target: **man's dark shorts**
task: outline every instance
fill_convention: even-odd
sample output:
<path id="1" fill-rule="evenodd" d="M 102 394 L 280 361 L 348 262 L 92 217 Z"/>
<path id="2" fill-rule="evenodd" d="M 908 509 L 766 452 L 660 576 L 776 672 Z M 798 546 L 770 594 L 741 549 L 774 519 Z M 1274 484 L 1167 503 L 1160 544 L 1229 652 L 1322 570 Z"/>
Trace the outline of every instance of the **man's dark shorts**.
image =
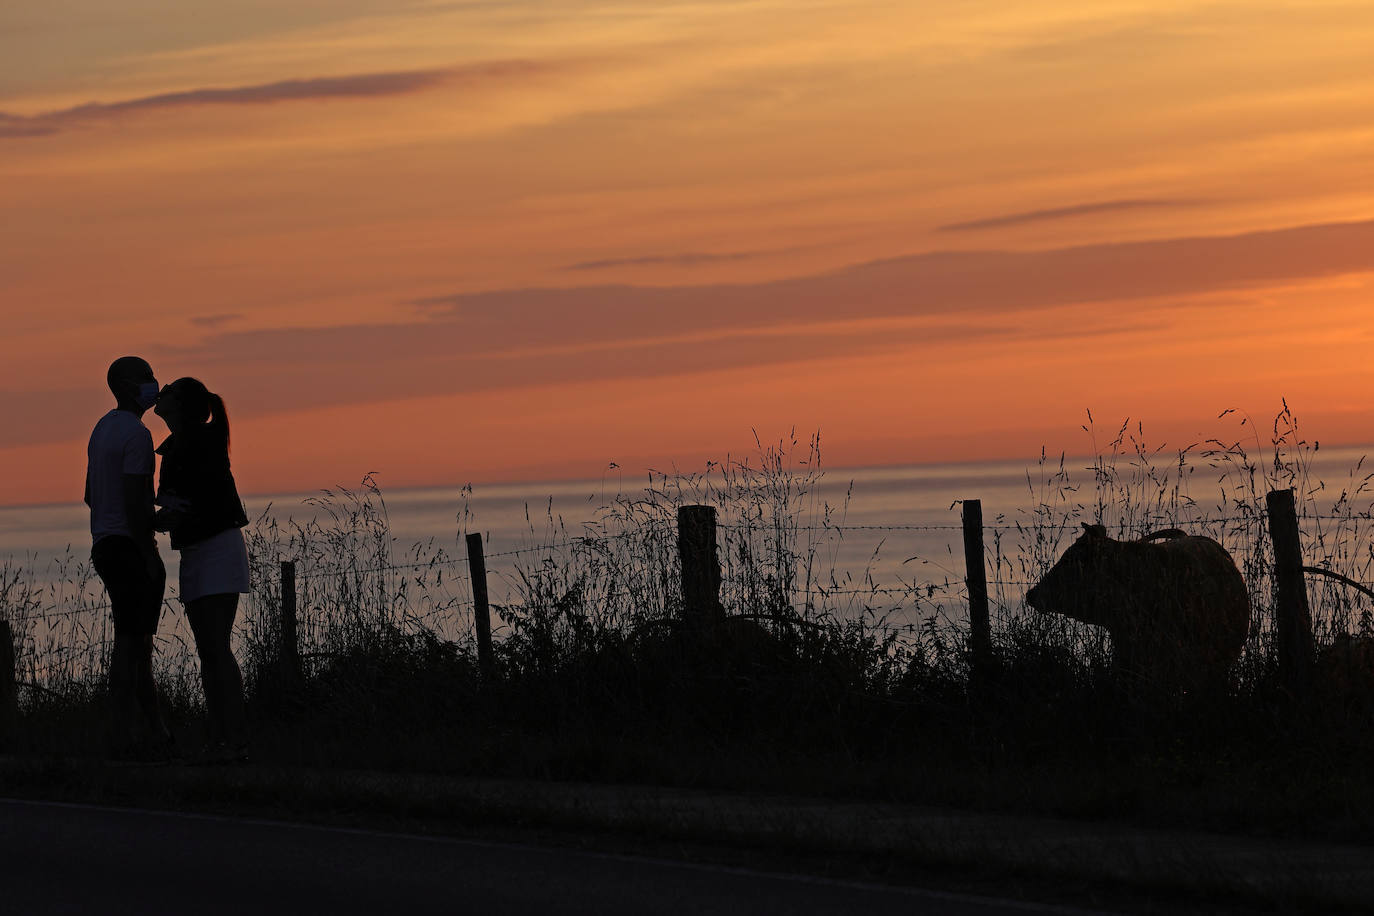
<path id="1" fill-rule="evenodd" d="M 115 634 L 119 635 L 142 636 L 153 635 L 156 631 L 161 610 L 166 578 L 166 573 L 159 556 L 155 570 L 150 570 L 134 539 L 118 535 L 104 537 L 93 545 L 92 562 L 108 593 L 112 610 Z"/>

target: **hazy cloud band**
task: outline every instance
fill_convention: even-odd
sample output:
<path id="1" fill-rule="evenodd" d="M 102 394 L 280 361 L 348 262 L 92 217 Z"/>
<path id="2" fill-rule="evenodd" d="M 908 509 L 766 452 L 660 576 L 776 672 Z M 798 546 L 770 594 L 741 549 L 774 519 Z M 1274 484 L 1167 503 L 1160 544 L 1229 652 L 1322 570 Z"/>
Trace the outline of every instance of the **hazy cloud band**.
<path id="1" fill-rule="evenodd" d="M 143 112 L 190 107 L 266 105 L 291 102 L 368 98 L 404 95 L 452 84 L 480 84 L 531 75 L 551 69 L 554 64 L 528 60 L 504 60 L 442 68 L 297 79 L 237 87 L 214 87 L 167 93 L 108 103 L 96 102 L 31 116 L 23 116 L 0 112 L 0 139 L 46 136 L 82 123 L 110 120 Z"/>
<path id="2" fill-rule="evenodd" d="M 936 232 L 960 232 L 1059 220 L 1094 214 L 1143 209 L 1184 207 L 1197 205 L 1198 201 L 1157 199 L 1125 199 L 1028 211 L 938 226 Z"/>
<path id="3" fill-rule="evenodd" d="M 563 270 L 574 271 L 594 271 L 630 267 L 655 266 L 691 267 L 748 260 L 775 253 L 762 251 L 723 252 L 722 253 L 690 252 L 663 255 L 653 255 L 595 260 L 575 263 L 564 266 Z"/>
<path id="4" fill-rule="evenodd" d="M 863 356 L 969 339 L 1062 340 L 1118 334 L 1158 325 L 1161 313 L 1129 304 L 1345 274 L 1374 273 L 1374 221 L 1300 227 L 1232 236 L 1108 244 L 1029 252 L 933 252 L 867 263 L 831 273 L 756 284 L 658 287 L 604 285 L 459 294 L 429 298 L 423 319 L 336 327 L 248 329 L 212 328 L 204 339 L 189 345 L 150 346 L 147 353 L 160 373 L 197 375 L 233 394 L 235 405 L 257 414 L 414 397 L 610 379 L 632 384 L 644 378 Z M 7 399 L 19 411 L 6 430 L 14 445 L 71 438 L 73 418 L 98 409 L 106 395 L 99 387 L 66 393 L 70 405 L 56 401 L 53 391 L 36 398 L 17 392 Z M 1084 317 L 1074 326 L 1031 320 L 1034 310 L 1098 302 L 1119 304 Z"/>
<path id="5" fill-rule="evenodd" d="M 457 371 L 429 372 L 452 391 L 462 389 L 476 367 L 509 385 L 513 376 L 490 369 L 492 359 L 510 361 L 527 384 L 576 378 L 576 365 L 589 377 L 700 371 L 707 352 L 714 363 L 726 351 L 738 367 L 784 358 L 787 348 L 773 345 L 786 336 L 802 359 L 817 356 L 813 342 L 801 347 L 794 329 L 840 321 L 929 319 L 941 326 L 960 325 L 965 333 L 1020 327 L 1022 312 L 1073 304 L 1161 299 L 1346 273 L 1374 272 L 1374 221 L 1302 227 L 1230 236 L 1095 245 L 1034 252 L 934 252 L 862 264 L 828 274 L 752 284 L 654 286 L 607 285 L 469 293 L 425 299 L 425 319 L 354 327 L 220 330 L 192 347 L 162 349 L 164 357 L 186 365 L 207 364 L 264 378 L 291 368 L 327 376 L 366 377 L 376 397 L 436 393 L 432 385 L 415 384 L 412 362 L 446 363 Z M 934 329 L 930 326 L 830 338 L 820 334 L 820 350 L 838 356 L 909 341 Z M 1110 328 L 1150 320 L 1148 312 L 1124 307 L 1111 310 Z M 1038 337 L 1068 338 L 1087 329 L 1055 327 L 1038 332 Z M 645 363 L 639 356 L 652 351 L 660 357 Z M 374 367 L 359 376 L 357 365 Z"/>

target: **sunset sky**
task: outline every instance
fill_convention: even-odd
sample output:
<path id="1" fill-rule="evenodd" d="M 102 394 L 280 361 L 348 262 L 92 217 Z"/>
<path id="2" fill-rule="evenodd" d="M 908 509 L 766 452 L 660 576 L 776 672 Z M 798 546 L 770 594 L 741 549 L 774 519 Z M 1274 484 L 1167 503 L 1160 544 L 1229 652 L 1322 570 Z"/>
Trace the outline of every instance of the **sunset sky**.
<path id="1" fill-rule="evenodd" d="M 162 381 L 194 374 L 226 398 L 234 423 L 234 468 L 245 493 L 330 487 L 378 470 L 383 486 L 596 477 L 607 467 L 694 466 L 788 432 L 821 430 L 832 466 L 974 460 L 1083 449 L 1084 410 L 1110 422 L 1139 417 L 1158 441 L 1220 433 L 1226 407 L 1270 417 L 1286 396 L 1307 432 L 1331 444 L 1374 441 L 1374 3 L 1126 0 L 696 0 L 689 2 L 570 0 L 49 0 L 0 6 L 0 389 L 5 403 L 0 504 L 79 500 L 88 431 L 110 404 L 104 370 L 125 352 L 147 356 Z"/>

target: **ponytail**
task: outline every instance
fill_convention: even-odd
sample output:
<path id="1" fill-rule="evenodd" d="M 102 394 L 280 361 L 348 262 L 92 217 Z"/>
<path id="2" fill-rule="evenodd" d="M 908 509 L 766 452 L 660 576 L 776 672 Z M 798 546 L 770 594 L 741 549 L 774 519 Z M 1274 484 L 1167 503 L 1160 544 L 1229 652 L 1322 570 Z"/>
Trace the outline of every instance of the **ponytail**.
<path id="1" fill-rule="evenodd" d="M 222 398 L 217 394 L 207 391 L 207 398 L 209 409 L 209 417 L 208 428 L 218 441 L 222 439 L 227 453 L 230 446 L 230 431 L 229 420 L 226 407 Z"/>

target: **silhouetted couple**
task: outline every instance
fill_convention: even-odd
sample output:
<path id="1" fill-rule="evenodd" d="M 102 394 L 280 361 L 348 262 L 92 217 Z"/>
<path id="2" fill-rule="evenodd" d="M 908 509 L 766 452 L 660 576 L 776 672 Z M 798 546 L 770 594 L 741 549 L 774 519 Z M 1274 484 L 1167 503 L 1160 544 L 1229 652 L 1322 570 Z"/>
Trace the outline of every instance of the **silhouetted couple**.
<path id="1" fill-rule="evenodd" d="M 240 594 L 249 591 L 249 564 L 241 529 L 248 522 L 230 469 L 228 419 L 223 400 L 194 378 L 181 378 L 161 389 L 148 362 L 128 355 L 111 364 L 106 379 L 118 405 L 97 423 L 89 441 L 85 503 L 90 507 L 93 565 L 108 591 L 115 635 L 109 670 L 113 714 L 113 752 L 120 757 L 150 759 L 171 757 L 174 744 L 161 712 L 152 670 L 153 641 L 161 613 L 166 575 L 154 532 L 168 531 L 172 548 L 181 553 L 179 594 L 195 639 L 208 716 L 206 762 L 246 761 L 246 729 L 242 677 L 229 643 Z M 153 438 L 141 419 L 151 407 L 172 433 L 155 451 L 162 457 L 155 495 Z"/>

